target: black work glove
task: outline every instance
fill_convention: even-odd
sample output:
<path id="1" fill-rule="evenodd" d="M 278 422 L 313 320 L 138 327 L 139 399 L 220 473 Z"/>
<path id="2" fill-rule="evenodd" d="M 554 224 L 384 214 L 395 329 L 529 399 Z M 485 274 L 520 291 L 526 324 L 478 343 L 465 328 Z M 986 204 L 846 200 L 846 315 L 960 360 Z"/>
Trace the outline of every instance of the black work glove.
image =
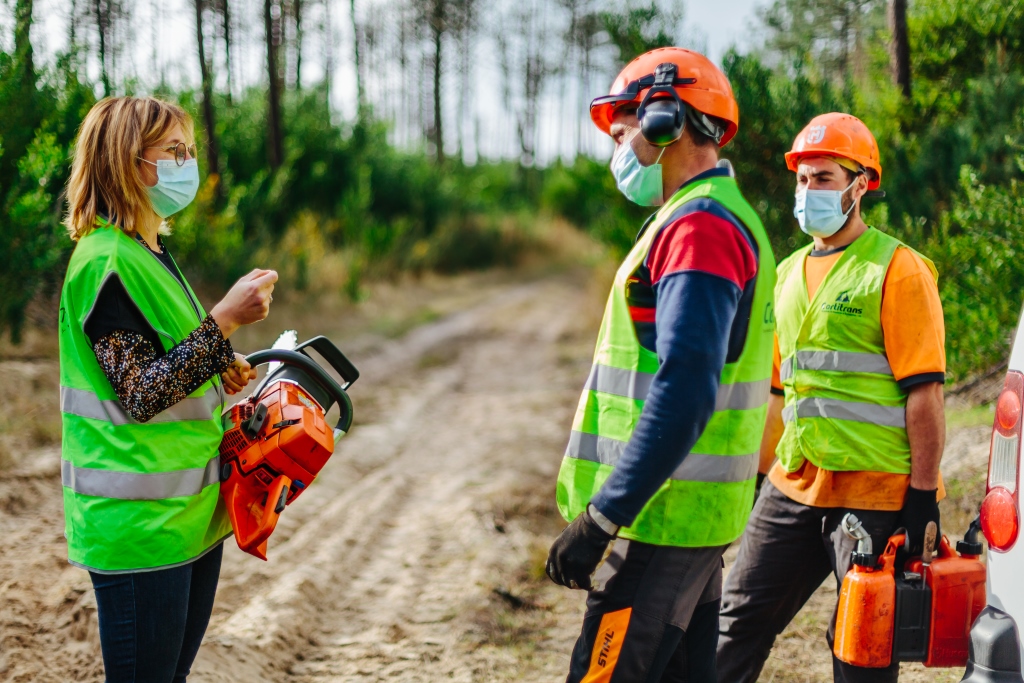
<path id="1" fill-rule="evenodd" d="M 898 525 L 906 529 L 909 547 L 908 554 L 911 557 L 922 555 L 926 524 L 930 522 L 935 522 L 937 531 L 934 551 L 937 550 L 941 538 L 940 519 L 937 498 L 937 490 L 924 490 L 908 487 L 903 507 L 901 511 Z"/>
<path id="2" fill-rule="evenodd" d="M 757 500 L 760 494 L 760 491 L 762 487 L 767 475 L 763 473 L 758 472 L 756 476 L 755 490 L 754 492 L 753 505 L 756 505 Z"/>
<path id="3" fill-rule="evenodd" d="M 606 532 L 593 519 L 585 509 L 559 536 L 552 544 L 546 565 L 546 572 L 549 578 L 556 583 L 563 586 L 588 590 L 592 588 L 591 580 L 615 536 Z"/>

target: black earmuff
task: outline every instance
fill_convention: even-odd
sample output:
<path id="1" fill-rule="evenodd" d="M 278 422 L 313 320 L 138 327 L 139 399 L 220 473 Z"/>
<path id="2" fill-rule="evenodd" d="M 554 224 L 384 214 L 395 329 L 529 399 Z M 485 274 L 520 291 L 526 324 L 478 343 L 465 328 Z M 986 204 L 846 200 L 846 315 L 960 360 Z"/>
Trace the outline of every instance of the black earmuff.
<path id="1" fill-rule="evenodd" d="M 663 63 L 658 66 L 655 72 L 654 84 L 645 95 L 637 111 L 637 117 L 641 125 L 641 134 L 647 142 L 658 147 L 666 147 L 677 141 L 681 136 L 685 127 L 687 116 L 687 106 L 679 97 L 675 90 L 677 67 L 670 63 Z M 663 95 L 656 99 L 655 95 Z M 693 79 L 685 79 L 689 82 Z"/>

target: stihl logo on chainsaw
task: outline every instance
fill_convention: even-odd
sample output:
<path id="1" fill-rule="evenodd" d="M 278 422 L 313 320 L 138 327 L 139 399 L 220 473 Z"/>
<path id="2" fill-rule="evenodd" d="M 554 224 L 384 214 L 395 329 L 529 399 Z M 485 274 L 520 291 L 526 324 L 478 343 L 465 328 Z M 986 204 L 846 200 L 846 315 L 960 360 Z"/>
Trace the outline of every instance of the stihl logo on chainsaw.
<path id="1" fill-rule="evenodd" d="M 267 542 L 276 527 L 279 516 L 314 480 L 333 453 L 336 439 L 348 431 L 352 422 L 352 404 L 345 390 L 359 377 L 358 371 L 326 337 L 317 337 L 291 349 L 276 348 L 251 354 L 246 360 L 254 367 L 271 361 L 279 363 L 249 397 L 232 407 L 224 416 L 225 432 L 220 446 L 221 490 L 238 545 L 244 551 L 266 561 Z M 345 381 L 342 386 L 306 353 L 306 348 L 316 350 Z M 339 420 L 332 431 L 324 417 L 336 403 L 339 408 Z"/>

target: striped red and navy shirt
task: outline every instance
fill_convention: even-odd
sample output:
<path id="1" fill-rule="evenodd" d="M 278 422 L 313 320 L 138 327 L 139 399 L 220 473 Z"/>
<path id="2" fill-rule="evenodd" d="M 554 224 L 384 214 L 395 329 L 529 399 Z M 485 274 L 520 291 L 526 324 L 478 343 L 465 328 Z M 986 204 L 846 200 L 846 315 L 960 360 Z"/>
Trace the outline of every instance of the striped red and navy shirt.
<path id="1" fill-rule="evenodd" d="M 627 301 L 640 344 L 658 355 L 660 364 L 634 432 L 614 471 L 591 502 L 614 523 L 628 527 L 646 503 L 679 466 L 705 428 L 713 412 L 723 365 L 738 359 L 745 344 L 758 268 L 758 244 L 744 224 L 718 202 L 705 197 L 682 204 L 663 224 L 640 268 L 627 281 Z M 726 168 L 715 168 L 695 177 L 682 187 L 713 177 L 730 175 Z"/>

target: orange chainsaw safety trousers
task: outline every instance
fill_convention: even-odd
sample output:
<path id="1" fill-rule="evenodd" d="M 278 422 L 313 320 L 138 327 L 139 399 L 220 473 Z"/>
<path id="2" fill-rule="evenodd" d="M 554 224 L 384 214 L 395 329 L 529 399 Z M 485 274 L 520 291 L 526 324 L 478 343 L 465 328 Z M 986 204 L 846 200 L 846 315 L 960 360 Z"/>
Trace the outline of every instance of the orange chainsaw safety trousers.
<path id="1" fill-rule="evenodd" d="M 726 547 L 684 548 L 660 546 L 618 539 L 609 556 L 595 576 L 596 589 L 589 593 L 582 631 L 573 650 L 567 683 L 717 683 L 715 663 L 722 578 L 722 555 Z"/>

